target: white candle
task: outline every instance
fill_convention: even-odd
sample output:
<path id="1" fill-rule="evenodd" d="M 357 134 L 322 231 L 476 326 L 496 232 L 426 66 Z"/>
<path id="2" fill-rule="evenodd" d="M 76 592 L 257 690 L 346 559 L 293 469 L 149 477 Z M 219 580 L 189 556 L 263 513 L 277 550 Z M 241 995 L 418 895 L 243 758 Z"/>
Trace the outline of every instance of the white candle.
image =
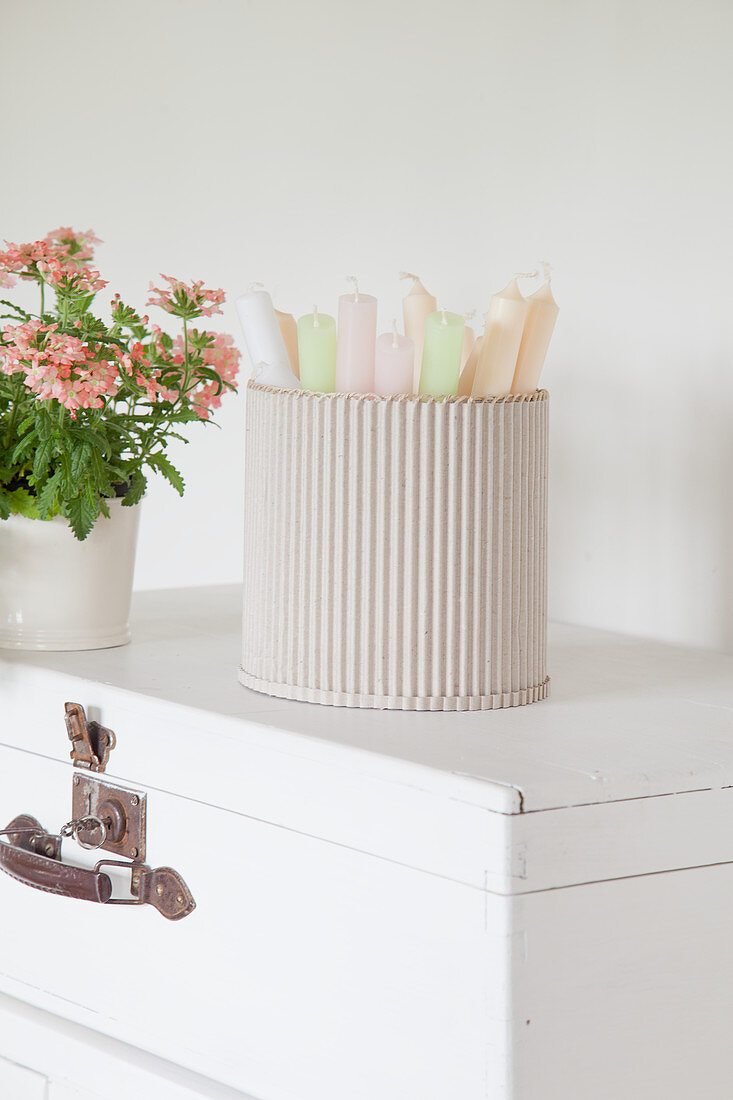
<path id="1" fill-rule="evenodd" d="M 299 383 L 292 370 L 276 314 L 269 293 L 263 289 L 251 289 L 236 299 L 236 305 L 247 349 L 252 363 L 259 370 L 256 380 L 264 384 L 299 388 Z"/>
<path id="2" fill-rule="evenodd" d="M 552 336 L 559 310 L 552 293 L 549 275 L 549 265 L 544 265 L 545 269 L 546 282 L 528 298 L 528 307 L 511 392 L 515 394 L 535 392 L 538 386 L 548 347 Z"/>
<path id="3" fill-rule="evenodd" d="M 354 293 L 339 296 L 337 360 L 335 388 L 337 392 L 373 393 L 377 315 L 377 298 L 360 293 L 356 279 L 351 277 L 355 287 Z"/>
<path id="4" fill-rule="evenodd" d="M 412 392 L 417 393 L 419 390 L 426 322 L 429 315 L 437 310 L 437 299 L 428 292 L 421 282 L 418 276 L 407 272 L 400 272 L 400 278 L 411 278 L 414 282 L 403 302 L 404 334 L 414 342 L 414 366 Z"/>
<path id="5" fill-rule="evenodd" d="M 376 344 L 375 365 L 374 392 L 380 395 L 390 396 L 412 392 L 414 360 L 414 345 L 412 340 L 398 334 L 395 320 L 392 333 L 384 333 L 378 337 Z"/>
<path id="6" fill-rule="evenodd" d="M 476 396 L 508 395 L 511 388 L 527 310 L 527 302 L 520 292 L 516 276 L 503 290 L 492 297 L 487 317 L 483 342 L 478 359 L 472 393 Z"/>

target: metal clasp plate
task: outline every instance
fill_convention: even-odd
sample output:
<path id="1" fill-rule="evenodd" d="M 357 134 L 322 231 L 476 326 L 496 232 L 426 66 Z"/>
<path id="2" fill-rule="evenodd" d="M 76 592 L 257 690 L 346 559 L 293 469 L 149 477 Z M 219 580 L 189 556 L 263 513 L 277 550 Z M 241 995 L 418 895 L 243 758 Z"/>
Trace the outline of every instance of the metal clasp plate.
<path id="1" fill-rule="evenodd" d="M 77 703 L 65 702 L 65 720 L 68 736 L 72 744 L 71 757 L 75 767 L 84 768 L 94 772 L 103 772 L 108 762 L 110 753 L 114 749 L 116 741 L 114 732 L 96 723 L 87 721 L 84 707 Z"/>
<path id="2" fill-rule="evenodd" d="M 144 792 L 131 790 L 115 785 L 96 775 L 88 774 L 74 774 L 72 789 L 72 819 L 95 819 L 103 824 L 105 835 L 99 843 L 98 830 L 91 821 L 88 834 L 82 827 L 75 832 L 75 838 L 84 847 L 101 849 L 118 857 L 143 862 L 146 856 L 146 835 L 147 797 Z"/>

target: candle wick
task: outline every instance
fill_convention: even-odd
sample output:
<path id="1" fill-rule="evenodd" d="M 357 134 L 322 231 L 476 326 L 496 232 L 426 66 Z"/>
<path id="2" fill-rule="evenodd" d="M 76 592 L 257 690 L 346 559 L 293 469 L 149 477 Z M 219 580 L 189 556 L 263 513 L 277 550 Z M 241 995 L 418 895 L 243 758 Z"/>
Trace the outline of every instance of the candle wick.
<path id="1" fill-rule="evenodd" d="M 317 306 L 315 304 L 313 307 L 314 327 L 319 327 L 320 325 Z"/>
<path id="2" fill-rule="evenodd" d="M 359 294 L 358 281 L 355 276 L 348 276 L 347 281 L 353 282 L 354 286 L 354 301 L 357 302 L 359 301 Z"/>
<path id="3" fill-rule="evenodd" d="M 467 321 L 472 319 L 475 315 L 476 314 L 476 310 L 475 309 L 471 311 L 463 314 L 463 318 Z"/>
<path id="4" fill-rule="evenodd" d="M 514 278 L 534 278 L 540 273 L 536 270 L 529 272 L 514 272 Z"/>
<path id="5" fill-rule="evenodd" d="M 399 274 L 399 279 L 402 280 L 408 278 L 410 278 L 417 282 L 419 281 L 419 276 L 413 273 L 407 272 L 402 270 Z"/>
<path id="6" fill-rule="evenodd" d="M 392 348 L 399 348 L 398 334 L 397 327 L 397 323 L 396 319 L 393 319 L 393 337 Z"/>
<path id="7" fill-rule="evenodd" d="M 446 315 L 446 311 L 445 309 L 441 309 L 442 318 L 441 322 L 444 326 L 448 324 Z"/>
<path id="8" fill-rule="evenodd" d="M 258 288 L 264 288 L 264 284 L 261 282 L 251 282 L 247 288 L 247 292 L 251 291 Z"/>
<path id="9" fill-rule="evenodd" d="M 550 275 L 552 268 L 549 262 L 545 261 L 540 261 L 540 265 L 542 269 L 543 276 L 548 283 L 550 280 Z"/>

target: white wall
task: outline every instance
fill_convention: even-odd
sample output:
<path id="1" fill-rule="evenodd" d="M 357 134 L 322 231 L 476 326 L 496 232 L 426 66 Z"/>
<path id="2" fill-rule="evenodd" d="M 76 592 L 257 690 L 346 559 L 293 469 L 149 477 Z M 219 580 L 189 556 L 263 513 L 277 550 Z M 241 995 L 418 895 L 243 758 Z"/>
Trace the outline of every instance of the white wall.
<path id="1" fill-rule="evenodd" d="M 223 286 L 232 297 L 257 278 L 271 286 L 280 307 L 302 313 L 315 301 L 332 313 L 346 274 L 359 273 L 364 288 L 381 295 L 384 326 L 400 308 L 399 268 L 417 269 L 450 309 L 482 308 L 513 271 L 550 258 L 561 315 L 544 381 L 552 392 L 551 611 L 562 619 L 733 649 L 733 382 L 730 265 L 733 162 L 730 144 L 733 7 L 727 0 L 458 2 L 245 0 L 127 0 L 115 5 L 86 0 L 7 0 L 0 9 L 0 48 L 2 237 L 29 239 L 61 223 L 94 228 L 106 242 L 98 261 L 115 287 L 141 305 L 149 279 L 162 271 Z M 189 484 L 182 502 L 164 485 L 152 487 L 145 509 L 137 579 L 139 588 L 238 580 L 241 572 L 242 401 L 229 400 L 216 430 L 199 431 L 180 461 Z M 221 324 L 239 335 L 231 303 Z"/>

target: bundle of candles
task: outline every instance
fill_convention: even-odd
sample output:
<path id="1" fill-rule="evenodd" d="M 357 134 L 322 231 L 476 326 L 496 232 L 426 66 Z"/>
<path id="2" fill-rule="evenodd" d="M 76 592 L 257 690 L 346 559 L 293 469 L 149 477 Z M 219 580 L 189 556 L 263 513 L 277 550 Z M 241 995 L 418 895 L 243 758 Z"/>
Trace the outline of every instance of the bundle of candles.
<path id="1" fill-rule="evenodd" d="M 338 321 L 315 308 L 296 322 L 292 315 L 275 310 L 270 295 L 257 283 L 237 300 L 237 309 L 257 382 L 283 388 L 325 392 L 363 393 L 390 396 L 405 394 L 433 395 L 496 396 L 536 391 L 558 313 L 550 286 L 549 265 L 543 264 L 544 283 L 526 299 L 519 287 L 520 278 L 535 278 L 536 272 L 516 275 L 504 289 L 491 298 L 483 333 L 477 339 L 465 316 L 437 308 L 437 302 L 416 275 L 402 274 L 414 282 L 403 302 L 404 334 L 400 334 L 394 321 L 392 330 L 377 337 L 377 298 L 361 292 L 354 278 L 354 291 L 339 298 Z"/>

